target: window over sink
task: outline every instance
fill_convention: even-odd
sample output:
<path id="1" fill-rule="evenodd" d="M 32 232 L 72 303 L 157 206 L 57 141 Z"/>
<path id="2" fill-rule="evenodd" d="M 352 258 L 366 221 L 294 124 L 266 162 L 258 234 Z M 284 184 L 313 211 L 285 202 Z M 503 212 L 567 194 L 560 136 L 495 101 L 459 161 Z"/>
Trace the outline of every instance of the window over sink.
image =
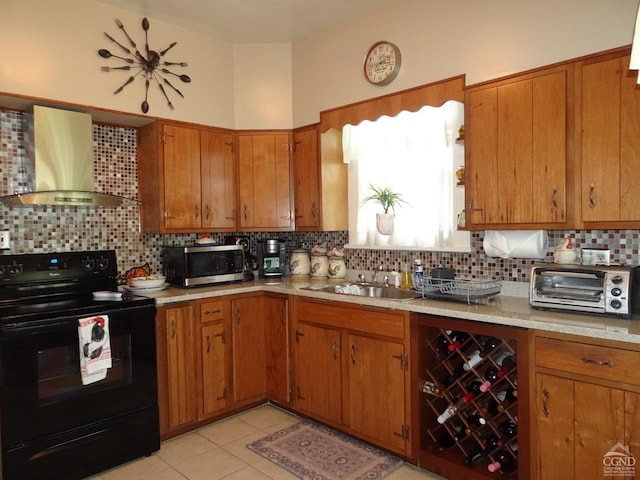
<path id="1" fill-rule="evenodd" d="M 343 158 L 348 165 L 349 217 L 349 248 L 455 251 L 470 251 L 470 233 L 456 229 L 464 207 L 464 187 L 456 176 L 456 170 L 464 164 L 464 148 L 459 138 L 459 131 L 464 122 L 463 103 L 451 100 L 439 107 L 425 106 L 415 112 L 403 111 L 394 117 L 384 116 L 375 121 L 366 120 L 356 125 L 344 125 L 342 132 Z M 376 227 L 376 214 L 384 212 L 378 202 L 362 202 L 372 194 L 371 185 L 388 189 L 400 194 L 404 202 L 396 206 L 393 233 L 386 235 L 380 233 Z"/>

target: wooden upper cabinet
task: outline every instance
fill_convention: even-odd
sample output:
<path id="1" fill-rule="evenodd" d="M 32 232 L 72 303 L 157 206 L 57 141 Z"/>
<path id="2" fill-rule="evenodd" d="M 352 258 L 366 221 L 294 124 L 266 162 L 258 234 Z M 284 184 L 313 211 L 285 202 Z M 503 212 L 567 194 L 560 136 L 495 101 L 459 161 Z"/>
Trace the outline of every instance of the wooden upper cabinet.
<path id="1" fill-rule="evenodd" d="M 164 125 L 162 137 L 164 155 L 164 168 L 165 228 L 170 229 L 197 228 L 201 227 L 201 217 L 202 213 L 201 204 L 200 169 L 200 132 L 195 129 Z"/>
<path id="2" fill-rule="evenodd" d="M 142 201 L 142 228 L 144 232 L 165 233 L 223 231 L 236 230 L 236 190 L 235 163 L 233 155 L 232 134 L 215 129 L 162 122 L 156 122 L 140 129 L 139 146 L 140 157 L 138 163 L 140 197 Z"/>
<path id="3" fill-rule="evenodd" d="M 226 134 L 209 131 L 200 131 L 200 160 L 202 199 L 202 228 L 233 230 L 236 226 L 236 205 L 237 201 L 236 188 L 236 168 L 233 151 L 233 138 L 231 134 Z"/>
<path id="4" fill-rule="evenodd" d="M 294 217 L 296 230 L 316 230 L 321 227 L 320 196 L 320 177 L 318 134 L 316 126 L 294 131 L 293 136 L 293 177 L 294 199 Z"/>
<path id="5" fill-rule="evenodd" d="M 571 75 L 571 66 L 561 66 L 469 88 L 465 94 L 465 109 L 466 219 L 469 228 L 562 228 L 567 222 L 567 113 L 568 87 Z"/>
<path id="6" fill-rule="evenodd" d="M 579 154 L 581 163 L 581 215 L 585 228 L 637 228 L 640 224 L 640 209 L 637 202 L 637 187 L 640 181 L 640 92 L 637 82 L 637 72 L 628 70 L 629 56 L 618 53 L 586 60 L 578 64 L 577 89 L 581 96 L 580 110 L 577 116 Z"/>
<path id="7" fill-rule="evenodd" d="M 290 230 L 292 226 L 290 182 L 290 159 L 291 141 L 289 133 L 281 133 L 261 132 L 256 134 L 246 133 L 238 134 L 239 186 L 239 226 L 241 230 L 252 229 L 256 231 Z"/>

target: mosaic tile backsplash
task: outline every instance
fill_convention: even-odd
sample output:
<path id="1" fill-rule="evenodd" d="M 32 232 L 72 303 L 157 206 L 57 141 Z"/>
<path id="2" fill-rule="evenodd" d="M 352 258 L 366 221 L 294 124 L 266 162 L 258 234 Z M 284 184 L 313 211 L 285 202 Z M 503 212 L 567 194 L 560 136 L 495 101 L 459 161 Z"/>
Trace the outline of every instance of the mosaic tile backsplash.
<path id="1" fill-rule="evenodd" d="M 161 272 L 161 245 L 190 244 L 200 235 L 165 235 L 140 233 L 140 220 L 139 209 L 134 203 L 106 209 L 52 206 L 8 207 L 0 204 L 0 229 L 9 231 L 12 249 L 0 252 L 7 254 L 116 249 L 120 273 L 148 262 L 154 272 Z M 421 258 L 427 270 L 439 266 L 441 262 L 456 269 L 459 275 L 498 278 L 508 281 L 528 282 L 531 265 L 536 261 L 527 259 L 503 259 L 487 257 L 482 247 L 485 232 L 473 232 L 470 253 L 455 253 L 372 250 L 346 250 L 345 255 L 348 268 L 359 270 L 370 270 L 382 262 L 385 271 L 400 270 L 402 263 Z M 94 125 L 94 174 L 96 190 L 136 199 L 138 194 L 137 181 L 136 129 L 102 125 Z M 17 188 L 24 188 L 29 179 L 24 178 L 26 155 L 23 131 L 23 118 L 20 112 L 0 110 L 0 195 L 12 194 Z M 568 235 L 573 236 L 577 248 L 607 248 L 611 250 L 612 261 L 630 264 L 638 264 L 639 230 L 549 231 L 549 249 L 546 260 L 552 262 L 552 248 Z M 251 250 L 255 252 L 256 241 L 268 238 L 280 238 L 286 241 L 288 253 L 294 248 L 311 246 L 316 243 L 326 243 L 330 246 L 345 244 L 349 239 L 346 231 L 331 232 L 295 233 L 236 232 L 249 237 Z M 221 241 L 227 234 L 215 234 L 211 237 Z"/>

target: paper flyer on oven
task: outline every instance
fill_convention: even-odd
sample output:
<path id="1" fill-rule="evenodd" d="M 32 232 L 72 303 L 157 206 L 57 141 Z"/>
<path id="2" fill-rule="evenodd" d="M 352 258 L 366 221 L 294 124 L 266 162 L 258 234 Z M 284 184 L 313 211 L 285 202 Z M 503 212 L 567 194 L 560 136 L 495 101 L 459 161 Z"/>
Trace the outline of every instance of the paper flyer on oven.
<path id="1" fill-rule="evenodd" d="M 83 385 L 85 385 L 99 381 L 106 378 L 108 368 L 112 368 L 109 328 L 109 319 L 107 314 L 78 319 L 78 328 L 80 355 L 80 367 Z"/>

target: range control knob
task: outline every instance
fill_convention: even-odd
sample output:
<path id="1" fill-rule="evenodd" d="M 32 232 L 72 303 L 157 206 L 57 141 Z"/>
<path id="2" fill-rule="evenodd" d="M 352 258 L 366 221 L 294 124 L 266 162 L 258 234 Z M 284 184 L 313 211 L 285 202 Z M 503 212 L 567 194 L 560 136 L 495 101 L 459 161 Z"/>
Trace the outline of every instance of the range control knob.
<path id="1" fill-rule="evenodd" d="M 616 299 L 617 300 L 613 300 L 610 302 L 610 306 L 614 309 L 619 309 L 622 307 L 622 303 L 621 301 Z"/>
<path id="2" fill-rule="evenodd" d="M 100 270 L 104 270 L 108 268 L 109 264 L 109 260 L 106 258 L 101 257 L 97 262 L 97 265 Z"/>
<path id="3" fill-rule="evenodd" d="M 18 264 L 14 263 L 14 264 L 7 266 L 8 271 L 10 275 L 15 276 L 22 274 L 23 270 L 23 264 Z"/>
<path id="4" fill-rule="evenodd" d="M 623 282 L 623 280 L 622 276 L 618 275 L 616 275 L 611 278 L 611 282 L 614 284 L 619 284 Z"/>
<path id="5" fill-rule="evenodd" d="M 620 296 L 622 294 L 622 290 L 620 288 L 616 287 L 615 287 L 611 289 L 611 294 L 614 296 Z"/>
<path id="6" fill-rule="evenodd" d="M 82 268 L 87 271 L 91 271 L 94 269 L 95 265 L 95 260 L 90 258 L 85 258 L 87 259 L 82 260 Z"/>

